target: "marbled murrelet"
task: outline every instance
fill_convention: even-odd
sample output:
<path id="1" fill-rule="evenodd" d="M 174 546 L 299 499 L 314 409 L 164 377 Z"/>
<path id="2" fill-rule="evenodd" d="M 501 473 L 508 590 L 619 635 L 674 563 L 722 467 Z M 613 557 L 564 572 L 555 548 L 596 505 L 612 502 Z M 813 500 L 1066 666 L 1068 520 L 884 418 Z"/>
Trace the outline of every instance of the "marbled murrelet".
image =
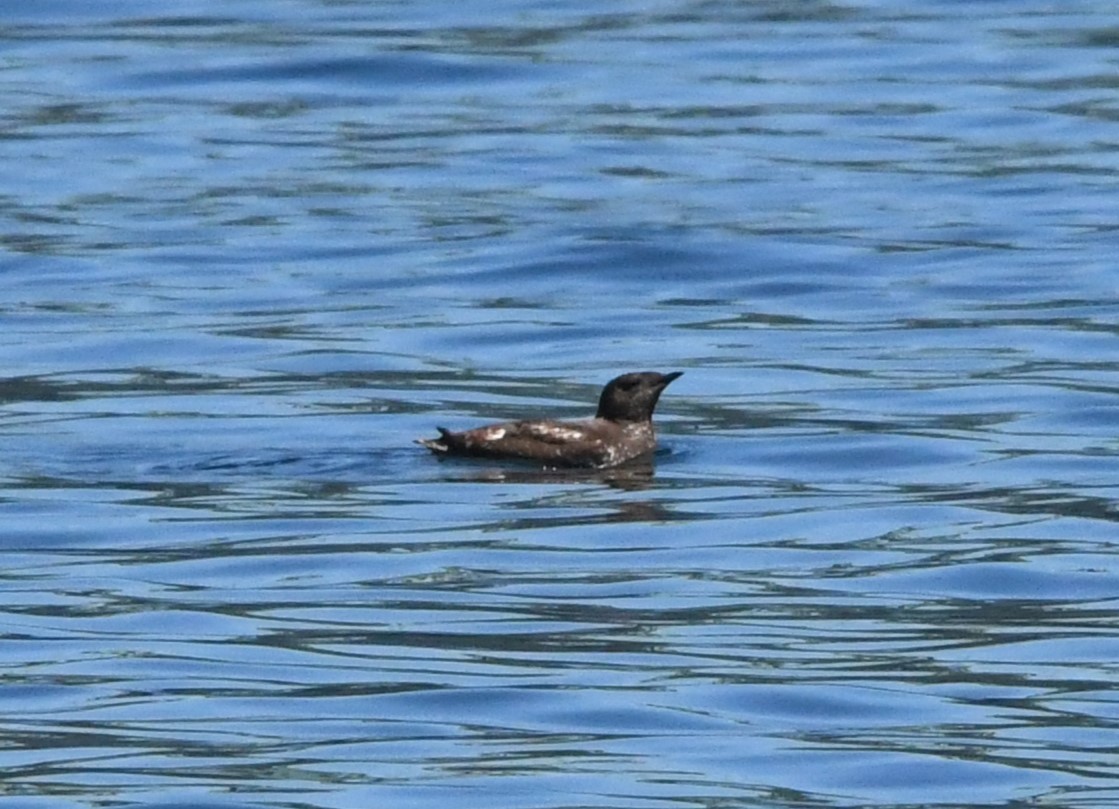
<path id="1" fill-rule="evenodd" d="M 652 453 L 657 445 L 651 417 L 663 390 L 683 373 L 633 372 L 617 377 L 608 383 L 600 396 L 597 413 L 593 419 L 582 421 L 526 420 L 494 424 L 456 433 L 439 426 L 440 437 L 416 441 L 438 455 L 536 461 L 548 466 L 584 467 L 603 468 L 616 466 Z"/>

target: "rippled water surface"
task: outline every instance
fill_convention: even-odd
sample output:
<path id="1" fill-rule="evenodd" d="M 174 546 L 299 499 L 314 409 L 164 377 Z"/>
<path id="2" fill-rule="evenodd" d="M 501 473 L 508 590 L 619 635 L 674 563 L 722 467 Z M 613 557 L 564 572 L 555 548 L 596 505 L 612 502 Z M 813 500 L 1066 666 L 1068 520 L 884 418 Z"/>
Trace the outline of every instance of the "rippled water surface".
<path id="1" fill-rule="evenodd" d="M 1104 2 L 720 2 L 579 4 L 200 0 L 176 4 L 40 0 L 5 9 L 0 24 L 0 639 L 0 790 L 6 806 L 323 807 L 1113 807 L 1119 804 L 1119 284 L 1115 260 L 1119 221 L 1119 10 Z M 656 467 L 578 474 L 436 459 L 410 442 L 433 431 L 522 416 L 585 416 L 612 375 L 644 368 L 685 371 L 661 400 Z"/>

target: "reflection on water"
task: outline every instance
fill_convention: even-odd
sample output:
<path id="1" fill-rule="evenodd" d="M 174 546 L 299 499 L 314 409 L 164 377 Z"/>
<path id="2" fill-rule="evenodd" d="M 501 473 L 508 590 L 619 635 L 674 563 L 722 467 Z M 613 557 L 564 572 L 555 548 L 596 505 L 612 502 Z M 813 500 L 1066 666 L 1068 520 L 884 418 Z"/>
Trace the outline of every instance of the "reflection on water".
<path id="1" fill-rule="evenodd" d="M 1116 806 L 1116 435 L 1113 116 L 1107 96 L 1118 13 L 1100 4 L 962 4 L 696 3 L 660 8 L 284 3 L 251 10 L 203 1 L 166 13 L 129 0 L 111 4 L 31 3 L 6 13 L 0 253 L 0 619 L 4 796 L 23 805 L 294 806 L 922 806 Z M 686 370 L 657 411 L 662 450 L 649 466 L 553 472 L 486 462 L 438 461 L 410 443 L 436 423 L 468 424 L 542 415 L 582 418 L 608 378 L 637 366 Z"/>

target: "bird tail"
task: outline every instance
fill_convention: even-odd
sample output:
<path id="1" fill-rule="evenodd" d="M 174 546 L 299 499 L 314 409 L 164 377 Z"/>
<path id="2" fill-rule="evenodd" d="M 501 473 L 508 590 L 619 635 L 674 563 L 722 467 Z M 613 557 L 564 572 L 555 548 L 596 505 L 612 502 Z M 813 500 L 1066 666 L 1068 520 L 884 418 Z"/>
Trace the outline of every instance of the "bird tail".
<path id="1" fill-rule="evenodd" d="M 443 427 L 436 427 L 440 434 L 440 438 L 430 439 L 418 439 L 414 442 L 419 444 L 438 454 L 442 453 L 446 453 L 450 450 L 452 443 L 452 435 L 451 431 Z"/>

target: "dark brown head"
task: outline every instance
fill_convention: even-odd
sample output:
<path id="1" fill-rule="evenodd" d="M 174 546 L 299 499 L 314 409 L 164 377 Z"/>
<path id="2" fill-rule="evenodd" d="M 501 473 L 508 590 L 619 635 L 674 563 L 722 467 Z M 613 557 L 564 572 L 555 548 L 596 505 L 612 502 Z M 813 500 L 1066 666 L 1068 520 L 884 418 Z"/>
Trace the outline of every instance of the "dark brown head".
<path id="1" fill-rule="evenodd" d="M 625 374 L 614 379 L 608 383 L 601 394 L 596 417 L 618 422 L 634 422 L 647 421 L 651 419 L 660 395 L 669 384 L 680 376 L 682 372 L 663 374 L 655 372 L 635 372 Z"/>

